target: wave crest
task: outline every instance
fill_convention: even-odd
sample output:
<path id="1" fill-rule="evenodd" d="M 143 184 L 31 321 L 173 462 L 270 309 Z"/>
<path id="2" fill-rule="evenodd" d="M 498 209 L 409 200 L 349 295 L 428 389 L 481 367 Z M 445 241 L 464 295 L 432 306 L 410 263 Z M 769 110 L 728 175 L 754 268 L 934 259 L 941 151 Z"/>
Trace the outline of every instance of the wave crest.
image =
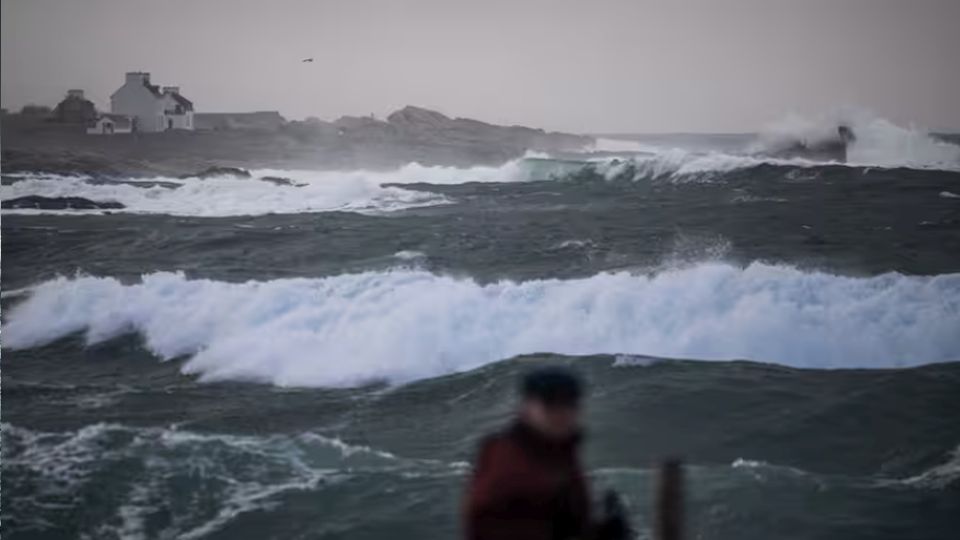
<path id="1" fill-rule="evenodd" d="M 756 263 L 744 268 L 716 262 L 646 276 L 610 272 L 575 280 L 504 281 L 488 285 L 419 271 L 372 272 L 323 278 L 234 283 L 188 279 L 174 272 L 144 275 L 141 284 L 125 285 L 113 278 L 58 279 L 38 285 L 27 299 L 13 308 L 3 329 L 6 348 L 21 349 L 39 346 L 81 331 L 91 345 L 130 332 L 142 334 L 147 348 L 162 359 L 189 357 L 182 370 L 208 380 L 253 380 L 285 386 L 352 386 L 376 380 L 403 382 L 466 370 L 516 355 L 540 352 L 571 354 L 619 353 L 721 360 L 751 359 L 804 367 L 894 367 L 958 359 L 960 347 L 960 273 L 926 278 L 889 274 L 864 279 Z"/>
<path id="2" fill-rule="evenodd" d="M 751 153 L 774 154 L 797 143 L 812 145 L 836 139 L 838 125 L 850 125 L 857 139 L 847 148 L 847 161 L 850 165 L 869 167 L 903 167 L 929 169 L 960 170 L 960 146 L 934 138 L 928 133 L 913 127 L 905 128 L 863 111 L 845 111 L 808 118 L 797 115 L 789 115 L 767 127 L 749 149 Z"/>

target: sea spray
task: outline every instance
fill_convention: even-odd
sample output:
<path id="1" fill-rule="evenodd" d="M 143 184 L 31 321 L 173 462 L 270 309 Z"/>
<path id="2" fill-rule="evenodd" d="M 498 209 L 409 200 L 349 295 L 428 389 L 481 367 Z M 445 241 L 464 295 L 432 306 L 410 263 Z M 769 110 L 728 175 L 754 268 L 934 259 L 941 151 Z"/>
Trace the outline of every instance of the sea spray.
<path id="1" fill-rule="evenodd" d="M 26 300 L 12 308 L 4 328 L 5 346 L 13 350 L 40 346 L 81 331 L 91 345 L 131 332 L 142 334 L 146 347 L 162 359 L 188 357 L 183 369 L 206 380 L 250 380 L 285 386 L 351 386 L 381 379 L 397 383 L 471 369 L 515 355 L 539 352 L 574 354 L 619 353 L 718 360 L 749 359 L 805 367 L 896 367 L 957 359 L 960 342 L 960 273 L 923 278 L 892 273 L 868 278 L 846 277 L 757 262 L 744 268 L 722 263 L 704 263 L 653 274 L 607 273 L 571 280 L 504 281 L 488 284 L 412 270 L 361 273 L 318 279 L 303 278 L 235 283 L 189 279 L 178 273 L 146 274 L 139 284 L 125 285 L 113 278 L 58 279 L 38 285 Z"/>

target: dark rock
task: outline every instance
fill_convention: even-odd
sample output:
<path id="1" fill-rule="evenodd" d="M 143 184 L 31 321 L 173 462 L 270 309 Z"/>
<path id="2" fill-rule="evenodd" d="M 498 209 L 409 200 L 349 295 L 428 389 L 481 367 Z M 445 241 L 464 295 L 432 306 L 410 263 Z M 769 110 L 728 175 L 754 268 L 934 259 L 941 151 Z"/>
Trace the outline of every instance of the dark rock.
<path id="1" fill-rule="evenodd" d="M 2 202 L 2 208 L 9 209 L 28 209 L 61 210 L 116 209 L 121 209 L 126 207 L 122 204 L 115 201 L 108 201 L 100 202 L 78 197 L 47 197 L 31 195 L 8 200 Z"/>
<path id="2" fill-rule="evenodd" d="M 188 178 L 199 178 L 204 179 L 213 177 L 230 176 L 237 178 L 251 178 L 251 174 L 247 170 L 237 167 L 213 166 L 194 174 L 180 176 L 181 179 Z"/>
<path id="3" fill-rule="evenodd" d="M 501 161 L 521 156 L 527 150 L 554 151 L 577 150 L 595 141 L 592 137 L 558 133 L 548 133 L 543 130 L 516 126 L 502 126 L 465 118 L 451 118 L 441 113 L 418 107 L 407 106 L 390 114 L 385 121 L 369 117 L 342 117 L 334 123 L 344 140 L 354 146 L 378 145 L 395 148 L 410 156 L 406 159 L 427 162 L 440 155 L 454 156 L 477 162 Z"/>
<path id="4" fill-rule="evenodd" d="M 806 141 L 808 140 L 781 141 L 785 146 L 768 153 L 773 157 L 784 159 L 800 158 L 815 161 L 828 161 L 847 162 L 847 147 L 857 139 L 851 129 L 845 125 L 839 125 L 835 136 L 824 140 Z"/>
<path id="5" fill-rule="evenodd" d="M 259 178 L 259 180 L 272 183 L 276 185 L 284 186 L 301 187 L 305 186 L 306 184 L 297 183 L 290 179 L 283 177 L 267 176 Z"/>
<path id="6" fill-rule="evenodd" d="M 450 123 L 451 119 L 442 113 L 414 106 L 407 106 L 404 108 L 396 111 L 390 114 L 387 119 L 389 123 L 399 126 L 411 126 L 441 128 L 446 124 Z"/>
<path id="7" fill-rule="evenodd" d="M 169 189 L 178 189 L 183 187 L 183 185 L 175 182 L 159 180 L 151 181 L 137 181 L 109 178 L 89 178 L 84 181 L 91 185 L 125 185 L 144 189 L 148 189 L 158 187 Z"/>

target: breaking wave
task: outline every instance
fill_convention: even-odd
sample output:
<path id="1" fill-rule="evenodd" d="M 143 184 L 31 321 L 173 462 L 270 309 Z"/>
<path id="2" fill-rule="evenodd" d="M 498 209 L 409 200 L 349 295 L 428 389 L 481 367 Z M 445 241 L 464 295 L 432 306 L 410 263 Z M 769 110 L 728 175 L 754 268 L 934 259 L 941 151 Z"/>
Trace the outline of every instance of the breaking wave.
<path id="1" fill-rule="evenodd" d="M 945 462 L 935 466 L 917 475 L 905 479 L 899 482 L 904 484 L 922 487 L 927 487 L 941 489 L 953 484 L 960 480 L 960 445 L 950 453 L 950 458 Z"/>
<path id="2" fill-rule="evenodd" d="M 901 168 L 960 171 L 960 146 L 938 139 L 919 129 L 901 127 L 887 120 L 862 112 L 807 117 L 791 115 L 769 126 L 741 151 L 706 151 L 663 144 L 659 146 L 631 140 L 599 139 L 588 151 L 623 154 L 625 159 L 600 158 L 592 160 L 597 171 L 608 179 L 623 179 L 668 178 L 672 180 L 713 180 L 723 173 L 765 165 L 810 168 L 827 164 L 852 167 Z M 857 139 L 847 148 L 847 163 L 821 161 L 799 158 L 777 158 L 779 153 L 797 144 L 812 146 L 837 139 L 837 128 L 840 124 L 851 126 Z"/>
<path id="3" fill-rule="evenodd" d="M 10 181 L 0 187 L 0 199 L 7 201 L 31 196 L 58 199 L 74 197 L 97 203 L 119 203 L 124 208 L 108 209 L 112 212 L 207 217 L 340 211 L 374 214 L 451 203 L 448 195 L 406 187 L 412 184 L 448 185 L 484 182 L 520 182 L 544 180 L 668 181 L 678 183 L 687 182 L 722 181 L 727 173 L 765 166 L 782 167 L 787 177 L 797 168 L 810 169 L 826 165 L 856 167 L 902 167 L 960 172 L 960 146 L 937 140 L 922 132 L 901 128 L 883 119 L 872 119 L 853 124 L 858 139 L 848 148 L 848 163 L 822 162 L 799 158 L 783 159 L 771 156 L 779 149 L 799 141 L 807 143 L 830 137 L 837 123 L 794 120 L 764 134 L 743 153 L 656 147 L 630 141 L 599 140 L 595 150 L 603 148 L 607 155 L 601 158 L 583 155 L 576 159 L 560 159 L 533 153 L 499 166 L 480 166 L 463 168 L 410 164 L 391 171 L 320 171 L 264 169 L 252 171 L 252 178 L 217 177 L 213 178 L 155 178 L 112 180 L 42 174 L 6 175 Z M 90 209 L 59 209 L 17 208 L 4 211 L 22 214 L 48 213 L 67 214 L 103 213 L 93 204 Z"/>
<path id="4" fill-rule="evenodd" d="M 52 198 L 78 197 L 98 202 L 118 202 L 125 208 L 111 211 L 135 213 L 209 217 L 333 211 L 351 211 L 365 213 L 377 213 L 446 203 L 444 196 L 381 185 L 382 180 L 365 172 L 343 173 L 329 173 L 298 171 L 267 171 L 256 171 L 260 177 L 283 177 L 291 180 L 291 185 L 277 185 L 268 181 L 227 177 L 205 179 L 193 178 L 156 178 L 142 181 L 104 182 L 81 177 L 34 175 L 1 188 L 2 200 L 31 196 Z M 16 209 L 4 211 L 14 213 L 100 213 L 100 210 L 52 210 Z"/>
<path id="5" fill-rule="evenodd" d="M 35 348 L 81 331 L 90 345 L 129 333 L 140 333 L 147 348 L 162 359 L 187 357 L 182 369 L 205 380 L 249 380 L 285 386 L 351 386 L 379 380 L 398 383 L 471 369 L 512 356 L 540 352 L 571 354 L 618 353 L 719 360 L 750 359 L 803 367 L 896 367 L 959 359 L 960 347 L 960 274 L 920 277 L 891 273 L 873 277 L 846 277 L 783 266 L 755 263 L 743 268 L 716 262 L 648 275 L 605 273 L 582 279 L 479 284 L 474 281 L 409 270 L 243 283 L 191 280 L 178 273 L 155 273 L 144 276 L 139 284 L 125 285 L 113 278 L 82 277 L 49 281 L 35 287 L 28 298 L 11 309 L 3 328 L 5 346 L 11 349 Z"/>
<path id="6" fill-rule="evenodd" d="M 616 139 L 600 137 L 595 139 L 594 143 L 584 148 L 585 151 L 592 152 L 627 153 L 655 153 L 661 151 L 662 148 L 652 145 L 642 143 L 634 140 L 624 139 Z"/>
<path id="7" fill-rule="evenodd" d="M 847 148 L 847 161 L 849 165 L 869 167 L 900 167 L 929 169 L 960 170 L 960 146 L 934 138 L 929 133 L 912 127 L 906 128 L 899 126 L 888 120 L 860 111 L 830 113 L 807 119 L 798 115 L 790 115 L 768 126 L 748 149 L 752 154 L 773 154 L 796 143 L 815 144 L 836 139 L 837 126 L 843 124 L 851 127 L 857 139 Z"/>
<path id="8" fill-rule="evenodd" d="M 591 162 L 584 170 L 594 172 L 607 180 L 624 180 L 635 181 L 647 179 L 680 182 L 714 181 L 725 173 L 767 165 L 786 167 L 801 167 L 806 168 L 822 166 L 823 163 L 798 158 L 782 159 L 760 156 L 738 155 L 719 152 L 693 152 L 681 149 L 672 149 L 663 151 L 655 155 L 625 159 L 609 159 Z"/>
<path id="9" fill-rule="evenodd" d="M 524 158 L 508 162 L 500 166 L 461 168 L 423 165 L 412 163 L 393 171 L 321 171 L 264 169 L 251 171 L 252 178 L 238 178 L 227 176 L 208 178 L 176 178 L 162 177 L 109 181 L 87 177 L 40 174 L 8 175 L 12 181 L 0 188 L 0 199 L 5 201 L 32 196 L 51 198 L 77 197 L 100 203 L 119 202 L 124 208 L 109 210 L 113 212 L 208 217 L 337 211 L 379 213 L 449 203 L 449 199 L 439 194 L 407 189 L 399 186 L 417 183 L 443 185 L 477 182 L 508 182 L 550 177 L 571 170 L 571 165 L 531 155 Z M 83 210 L 57 210 L 18 208 L 4 211 L 24 214 L 45 213 L 74 214 L 103 212 L 99 209 Z"/>

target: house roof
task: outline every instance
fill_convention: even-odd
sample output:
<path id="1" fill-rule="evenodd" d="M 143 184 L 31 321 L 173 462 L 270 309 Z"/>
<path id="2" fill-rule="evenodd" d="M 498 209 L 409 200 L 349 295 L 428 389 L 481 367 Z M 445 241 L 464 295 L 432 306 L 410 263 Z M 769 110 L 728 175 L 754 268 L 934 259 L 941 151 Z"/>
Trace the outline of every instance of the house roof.
<path id="1" fill-rule="evenodd" d="M 151 84 L 147 80 L 143 80 L 142 84 L 154 97 L 162 99 L 166 94 L 162 92 L 160 86 Z M 169 93 L 181 107 L 187 110 L 193 111 L 193 103 L 189 100 L 178 93 Z M 111 94 L 111 100 L 116 95 L 119 89 Z"/>
<path id="2" fill-rule="evenodd" d="M 178 93 L 174 92 L 170 94 L 173 99 L 186 110 L 193 110 L 193 103 L 189 100 Z"/>
<path id="3" fill-rule="evenodd" d="M 157 97 L 162 97 L 162 94 L 158 85 L 150 85 L 148 81 L 143 81 L 143 85 L 153 94 Z"/>

